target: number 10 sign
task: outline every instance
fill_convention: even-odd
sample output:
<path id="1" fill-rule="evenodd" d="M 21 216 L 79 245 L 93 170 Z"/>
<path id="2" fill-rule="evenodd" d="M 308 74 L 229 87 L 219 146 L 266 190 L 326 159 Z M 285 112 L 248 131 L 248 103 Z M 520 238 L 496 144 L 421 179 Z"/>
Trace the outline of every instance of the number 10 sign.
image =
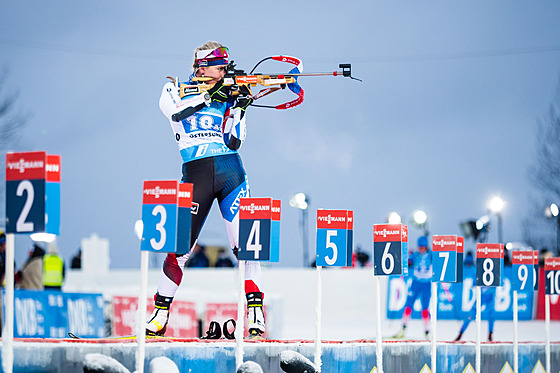
<path id="1" fill-rule="evenodd" d="M 181 254 L 187 253 L 190 249 L 191 215 L 193 184 L 187 183 L 181 183 L 176 180 L 166 180 L 162 181 L 144 181 L 143 192 L 143 203 L 142 212 L 143 230 L 141 246 L 142 251 L 170 252 Z"/>

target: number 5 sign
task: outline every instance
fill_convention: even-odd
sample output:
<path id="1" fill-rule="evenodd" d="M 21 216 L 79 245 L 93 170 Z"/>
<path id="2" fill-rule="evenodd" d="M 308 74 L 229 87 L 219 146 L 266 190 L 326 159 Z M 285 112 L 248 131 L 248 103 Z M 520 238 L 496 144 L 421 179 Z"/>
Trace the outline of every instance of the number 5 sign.
<path id="1" fill-rule="evenodd" d="M 408 231 L 406 225 L 396 224 L 375 224 L 373 230 L 374 275 L 399 275 L 406 274 L 408 269 L 407 256 L 405 252 L 404 256 L 402 252 L 406 250 L 408 241 L 407 236 Z"/>
<path id="2" fill-rule="evenodd" d="M 504 244 L 498 244 L 478 243 L 476 251 L 476 286 L 497 287 L 502 285 L 502 280 L 501 276 L 503 272 Z"/>
<path id="3" fill-rule="evenodd" d="M 54 155 L 47 155 L 44 151 L 39 152 L 6 153 L 6 233 L 25 233 L 44 232 L 58 235 L 60 223 L 60 156 Z"/>
<path id="4" fill-rule="evenodd" d="M 279 227 L 281 211 L 281 201 L 270 198 L 240 198 L 239 226 L 239 247 L 238 260 L 261 261 L 279 261 Z"/>
<path id="5" fill-rule="evenodd" d="M 317 228 L 316 251 L 316 266 L 352 266 L 353 236 L 353 211 L 347 210 L 317 210 Z"/>
<path id="6" fill-rule="evenodd" d="M 141 251 L 171 252 L 181 254 L 187 253 L 190 249 L 191 215 L 193 184 L 187 183 L 181 183 L 175 180 L 167 180 L 163 181 L 144 181 L 143 190 L 143 205 L 142 210 L 143 232 L 141 244 Z"/>

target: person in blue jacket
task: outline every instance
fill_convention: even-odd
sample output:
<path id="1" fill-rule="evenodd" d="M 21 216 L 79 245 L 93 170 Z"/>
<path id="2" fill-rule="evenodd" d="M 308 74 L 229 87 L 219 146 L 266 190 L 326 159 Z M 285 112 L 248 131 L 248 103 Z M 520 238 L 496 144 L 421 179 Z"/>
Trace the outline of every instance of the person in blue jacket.
<path id="1" fill-rule="evenodd" d="M 496 287 L 481 287 L 481 311 L 487 310 L 488 324 L 489 333 L 488 336 L 488 341 L 493 341 L 493 332 L 495 320 L 495 307 Z M 476 300 L 470 312 L 466 313 L 466 315 L 463 320 L 459 333 L 455 340 L 455 341 L 459 341 L 468 327 L 471 321 L 476 318 Z"/>
<path id="2" fill-rule="evenodd" d="M 428 338 L 429 334 L 430 317 L 429 308 L 431 293 L 432 265 L 432 254 L 428 247 L 428 236 L 420 236 L 417 241 L 418 250 L 409 256 L 409 275 L 412 279 L 408 292 L 402 320 L 402 328 L 394 338 L 404 338 L 408 322 L 410 319 L 415 301 L 419 298 L 421 303 L 422 310 L 421 315 L 424 326 L 426 338 Z"/>

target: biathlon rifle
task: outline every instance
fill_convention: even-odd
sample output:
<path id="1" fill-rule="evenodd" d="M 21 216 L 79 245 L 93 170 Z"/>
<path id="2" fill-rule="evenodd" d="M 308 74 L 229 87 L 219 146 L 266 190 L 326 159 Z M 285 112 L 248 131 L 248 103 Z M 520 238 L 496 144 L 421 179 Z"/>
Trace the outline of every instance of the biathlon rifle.
<path id="1" fill-rule="evenodd" d="M 304 91 L 298 83 L 298 78 L 305 76 L 339 76 L 348 77 L 355 80 L 362 81 L 351 75 L 351 64 L 339 64 L 340 71 L 336 71 L 328 73 L 302 73 L 303 69 L 302 61 L 296 57 L 282 55 L 265 57 L 255 65 L 248 75 L 244 70 L 237 69 L 233 60 L 228 64 L 223 81 L 223 86 L 231 86 L 231 94 L 234 96 L 239 95 L 239 90 L 240 86 L 247 86 L 251 94 L 251 98 L 255 100 L 259 99 L 269 94 L 287 87 L 298 96 L 296 99 L 276 106 L 251 104 L 252 106 L 259 107 L 279 109 L 288 109 L 299 105 L 303 102 L 304 96 Z M 179 95 L 182 99 L 186 97 L 200 94 L 206 92 L 214 86 L 213 84 L 204 83 L 213 79 L 208 77 L 196 77 L 192 79 L 200 83 L 193 85 L 178 82 L 177 78 L 167 77 L 171 79 L 179 90 Z M 288 73 L 268 74 L 258 73 L 254 73 L 255 69 L 263 62 L 268 60 L 272 60 L 289 63 L 295 65 Z M 253 95 L 250 88 L 259 85 L 265 87 L 257 93 Z M 188 113 L 184 113 L 177 118 L 184 119 Z"/>

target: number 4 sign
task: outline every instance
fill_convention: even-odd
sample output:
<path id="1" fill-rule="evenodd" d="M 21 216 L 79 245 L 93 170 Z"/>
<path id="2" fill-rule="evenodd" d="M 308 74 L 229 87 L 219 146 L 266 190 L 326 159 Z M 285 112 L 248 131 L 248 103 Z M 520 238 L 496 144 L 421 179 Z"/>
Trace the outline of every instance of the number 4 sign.
<path id="1" fill-rule="evenodd" d="M 279 229 L 281 210 L 281 201 L 270 198 L 241 198 L 240 202 L 239 223 L 239 247 L 238 260 L 261 261 L 270 261 L 275 262 L 279 261 Z"/>
<path id="2" fill-rule="evenodd" d="M 316 252 L 316 266 L 352 266 L 353 236 L 353 211 L 349 210 L 317 210 L 317 229 Z"/>
<path id="3" fill-rule="evenodd" d="M 60 155 L 47 155 L 45 151 L 40 152 L 6 153 L 6 233 L 25 233 L 44 232 L 58 235 L 60 223 Z"/>
<path id="4" fill-rule="evenodd" d="M 143 232 L 141 244 L 141 251 L 171 252 L 181 254 L 187 253 L 190 249 L 191 215 L 193 184 L 187 183 L 181 183 L 176 180 L 166 180 L 162 181 L 144 181 L 143 192 L 143 205 L 142 210 Z"/>
<path id="5" fill-rule="evenodd" d="M 502 285 L 502 280 L 501 276 L 503 271 L 504 245 L 500 244 L 478 243 L 476 251 L 476 286 L 498 287 Z"/>

